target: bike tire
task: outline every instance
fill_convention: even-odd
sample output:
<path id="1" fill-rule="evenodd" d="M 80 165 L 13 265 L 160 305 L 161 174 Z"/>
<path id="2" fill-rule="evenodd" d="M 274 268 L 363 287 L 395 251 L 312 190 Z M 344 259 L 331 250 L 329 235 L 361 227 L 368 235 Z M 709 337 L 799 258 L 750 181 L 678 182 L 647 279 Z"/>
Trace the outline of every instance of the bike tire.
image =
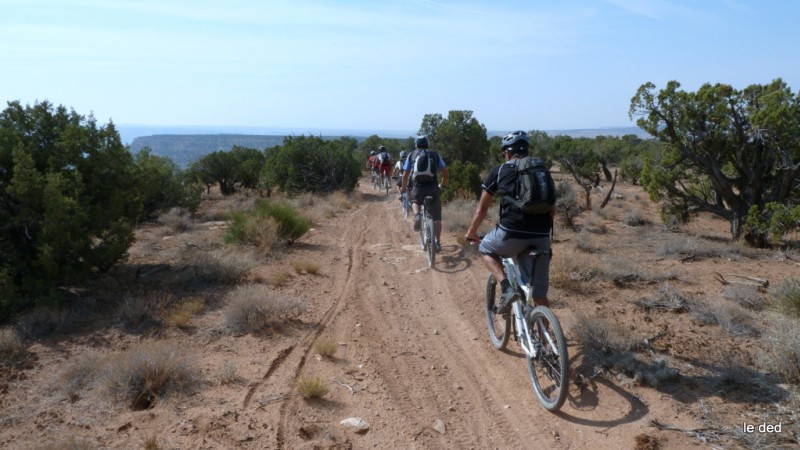
<path id="1" fill-rule="evenodd" d="M 495 349 L 501 350 L 506 347 L 510 336 L 511 314 L 499 314 L 495 313 L 495 308 L 497 296 L 497 283 L 494 277 L 490 274 L 487 280 L 485 295 L 485 301 L 487 325 L 490 341 Z"/>
<path id="2" fill-rule="evenodd" d="M 530 379 L 537 398 L 544 408 L 550 411 L 557 411 L 563 404 L 567 396 L 569 387 L 569 359 L 565 337 L 559 321 L 550 308 L 543 306 L 538 306 L 533 309 L 530 320 L 526 319 L 529 330 L 532 334 L 533 340 L 542 343 L 536 358 L 526 357 Z M 542 342 L 540 326 L 545 322 L 547 322 L 547 331 L 554 342 L 550 344 L 546 339 Z"/>
<path id="3" fill-rule="evenodd" d="M 427 255 L 428 263 L 429 267 L 434 268 L 435 266 L 436 244 L 435 232 L 434 223 L 432 219 L 429 218 L 425 220 L 424 228 L 425 226 L 427 237 Z"/>
<path id="4" fill-rule="evenodd" d="M 409 218 L 410 208 L 410 206 L 407 194 L 404 194 L 404 196 L 402 202 L 402 206 L 404 213 L 404 218 L 407 219 Z"/>

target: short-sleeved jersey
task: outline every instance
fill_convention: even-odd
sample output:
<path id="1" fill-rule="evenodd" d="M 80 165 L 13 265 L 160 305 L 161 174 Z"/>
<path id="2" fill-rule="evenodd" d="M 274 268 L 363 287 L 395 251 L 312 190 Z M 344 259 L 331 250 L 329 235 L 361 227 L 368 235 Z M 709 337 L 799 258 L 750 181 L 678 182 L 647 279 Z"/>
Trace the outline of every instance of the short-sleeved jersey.
<path id="1" fill-rule="evenodd" d="M 519 208 L 509 202 L 501 201 L 500 218 L 500 227 L 508 232 L 510 236 L 514 238 L 537 237 L 549 234 L 553 226 L 553 222 L 549 213 L 531 215 L 523 213 Z M 513 195 L 516 187 L 516 168 L 513 160 L 494 167 L 489 172 L 482 185 L 483 190 L 492 195 Z"/>
<path id="2" fill-rule="evenodd" d="M 432 181 L 420 181 L 416 183 L 421 186 L 436 185 L 438 184 L 438 173 L 446 167 L 445 161 L 443 159 L 439 154 L 434 151 L 428 150 L 432 158 L 438 159 L 437 170 L 433 171 L 434 173 L 434 177 Z M 405 164 L 402 169 L 405 171 L 410 171 L 413 177 L 413 165 L 418 153 L 421 149 L 415 149 L 406 159 Z"/>

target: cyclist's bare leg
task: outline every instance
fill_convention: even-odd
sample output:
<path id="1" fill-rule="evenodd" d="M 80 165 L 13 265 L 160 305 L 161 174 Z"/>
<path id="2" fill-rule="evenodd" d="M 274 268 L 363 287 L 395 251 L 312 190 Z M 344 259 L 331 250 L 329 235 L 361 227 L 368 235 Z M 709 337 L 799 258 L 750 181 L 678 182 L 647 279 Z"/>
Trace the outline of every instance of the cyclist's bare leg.
<path id="1" fill-rule="evenodd" d="M 482 259 L 492 275 L 498 284 L 502 284 L 502 282 L 506 280 L 506 275 L 500 258 L 496 256 L 483 254 Z"/>
<path id="2" fill-rule="evenodd" d="M 547 297 L 533 297 L 532 299 L 537 306 L 545 306 L 549 308 L 550 306 L 549 302 Z"/>

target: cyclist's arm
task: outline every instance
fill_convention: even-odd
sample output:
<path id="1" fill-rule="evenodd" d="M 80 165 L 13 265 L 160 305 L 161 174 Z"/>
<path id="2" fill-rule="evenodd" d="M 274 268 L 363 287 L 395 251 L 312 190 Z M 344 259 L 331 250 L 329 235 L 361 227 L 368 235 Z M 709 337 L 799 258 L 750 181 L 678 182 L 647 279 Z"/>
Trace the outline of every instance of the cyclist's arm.
<path id="1" fill-rule="evenodd" d="M 403 192 L 407 190 L 408 183 L 410 175 L 410 171 L 408 170 L 404 170 L 401 185 L 401 192 Z"/>
<path id="2" fill-rule="evenodd" d="M 449 181 L 449 171 L 447 167 L 445 167 L 441 169 L 442 179 L 439 185 L 441 189 L 447 188 L 446 187 Z"/>
<path id="3" fill-rule="evenodd" d="M 477 231 L 487 214 L 492 202 L 493 196 L 492 194 L 485 190 L 482 193 L 475 212 L 474 216 L 465 236 L 466 241 L 479 241 L 480 239 L 477 234 Z"/>

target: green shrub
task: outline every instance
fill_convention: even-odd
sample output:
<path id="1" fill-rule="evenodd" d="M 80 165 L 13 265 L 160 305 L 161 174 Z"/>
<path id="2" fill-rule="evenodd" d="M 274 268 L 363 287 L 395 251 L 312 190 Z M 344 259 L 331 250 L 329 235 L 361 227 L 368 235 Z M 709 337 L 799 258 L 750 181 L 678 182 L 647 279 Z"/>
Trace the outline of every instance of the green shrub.
<path id="1" fill-rule="evenodd" d="M 202 184 L 187 177 L 180 171 L 175 163 L 167 157 L 152 155 L 149 148 L 144 148 L 135 155 L 134 160 L 136 167 L 136 174 L 138 185 L 137 189 L 143 205 L 141 218 L 146 219 L 158 211 L 176 207 L 184 207 L 191 211 L 196 210 L 199 205 L 202 191 Z"/>
<path id="2" fill-rule="evenodd" d="M 282 146 L 277 146 L 267 150 L 268 157 L 261 175 L 264 185 L 280 188 L 282 191 L 293 194 L 302 192 L 327 193 L 339 190 L 349 192 L 354 189 L 361 174 L 362 162 L 356 158 L 350 144 L 345 140 L 325 140 L 320 137 L 306 136 L 290 136 L 285 138 Z"/>
<path id="3" fill-rule="evenodd" d="M 447 187 L 441 194 L 441 199 L 444 204 L 456 198 L 460 198 L 477 200 L 481 194 L 481 181 L 479 168 L 476 164 L 472 163 L 463 164 L 459 161 L 455 161 L 448 165 L 449 175 L 449 183 Z"/>
<path id="4" fill-rule="evenodd" d="M 113 123 L 100 128 L 93 117 L 86 118 L 61 106 L 56 108 L 45 101 L 31 106 L 23 106 L 18 102 L 9 102 L 7 108 L 0 113 L 0 168 L 0 215 L 0 284 L 5 285 L 0 301 L 0 320 L 21 309 L 44 303 L 59 301 L 63 296 L 58 286 L 75 285 L 97 270 L 104 271 L 124 257 L 134 238 L 133 226 L 143 210 L 133 157 L 123 145 Z"/>
<path id="5" fill-rule="evenodd" d="M 225 243 L 248 243 L 261 246 L 264 241 L 263 231 L 269 220 L 273 220 L 276 227 L 275 232 L 279 238 L 290 243 L 302 236 L 309 230 L 313 224 L 310 220 L 302 216 L 290 205 L 284 202 L 272 202 L 263 200 L 256 203 L 252 210 L 234 213 L 231 217 L 231 223 L 224 237 Z"/>

